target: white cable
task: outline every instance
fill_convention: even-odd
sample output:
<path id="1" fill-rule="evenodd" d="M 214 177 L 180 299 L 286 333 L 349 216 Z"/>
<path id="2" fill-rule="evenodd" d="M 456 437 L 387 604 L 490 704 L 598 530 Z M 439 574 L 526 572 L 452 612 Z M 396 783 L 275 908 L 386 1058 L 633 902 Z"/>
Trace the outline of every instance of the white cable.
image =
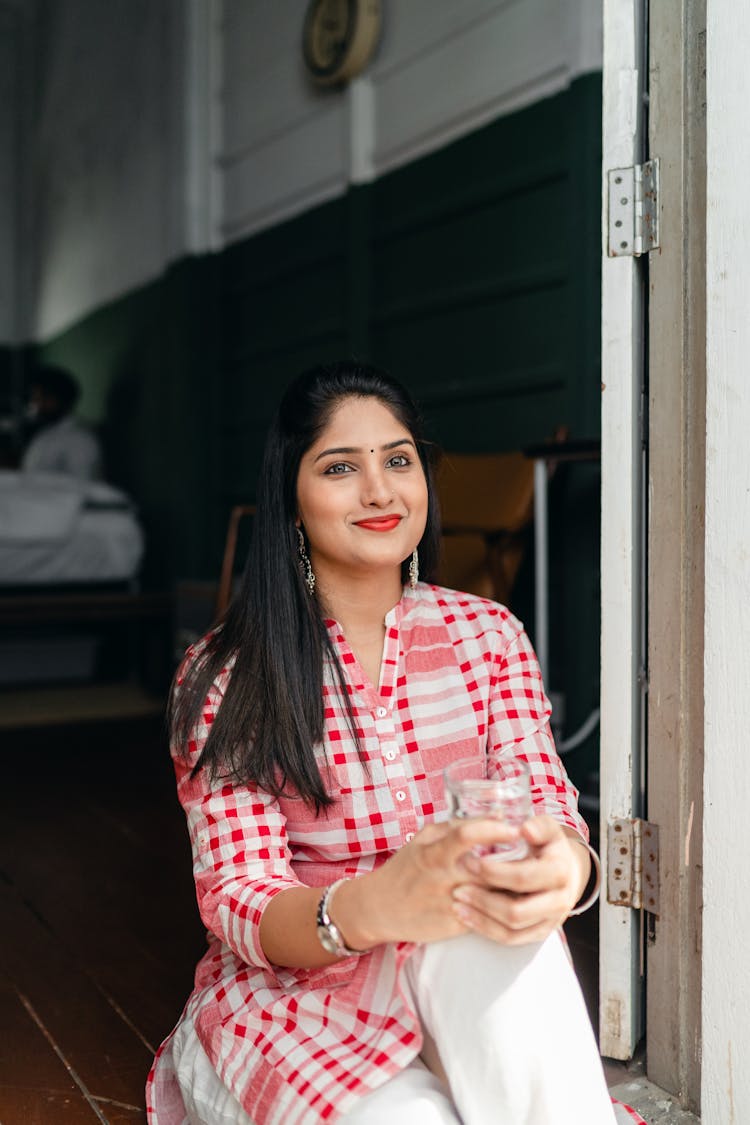
<path id="1" fill-rule="evenodd" d="M 563 754 L 577 748 L 589 736 L 599 723 L 600 715 L 600 709 L 596 708 L 591 713 L 579 729 L 568 738 L 558 743 L 557 748 L 559 754 Z"/>

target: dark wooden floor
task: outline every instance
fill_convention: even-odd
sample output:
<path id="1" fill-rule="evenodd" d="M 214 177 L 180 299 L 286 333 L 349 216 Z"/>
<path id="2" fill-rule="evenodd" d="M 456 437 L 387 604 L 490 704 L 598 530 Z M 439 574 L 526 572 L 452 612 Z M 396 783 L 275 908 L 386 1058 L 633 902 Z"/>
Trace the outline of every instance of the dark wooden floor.
<path id="1" fill-rule="evenodd" d="M 0 801 L 0 1125 L 76 1125 L 90 1122 L 125 1123 L 145 1121 L 143 1085 L 155 1049 L 176 1021 L 190 989 L 195 962 L 205 944 L 197 916 L 184 818 L 175 798 L 173 774 L 158 719 L 2 732 L 2 778 Z"/>
<path id="2" fill-rule="evenodd" d="M 176 801 L 173 774 L 159 720 L 135 720 L 1 732 L 3 776 L 0 801 L 0 1125 L 83 1125 L 95 1121 L 117 1125 L 144 1121 L 143 1084 L 156 1047 L 176 1021 L 190 989 L 195 963 L 205 944 L 196 911 L 184 817 Z M 592 1016 L 596 999 L 596 910 L 570 924 L 569 938 Z"/>

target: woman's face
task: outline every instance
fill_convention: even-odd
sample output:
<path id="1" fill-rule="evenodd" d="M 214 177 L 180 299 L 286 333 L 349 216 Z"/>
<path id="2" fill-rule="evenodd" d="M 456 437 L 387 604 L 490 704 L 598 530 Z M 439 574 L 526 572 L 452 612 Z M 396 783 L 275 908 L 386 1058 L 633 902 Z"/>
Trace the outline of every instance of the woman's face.
<path id="1" fill-rule="evenodd" d="M 415 444 L 409 432 L 382 402 L 372 397 L 347 397 L 337 406 L 323 432 L 301 460 L 297 484 L 298 521 L 306 532 L 313 571 L 331 589 L 348 576 L 377 572 L 398 573 L 400 566 L 421 540 L 426 524 L 428 503 L 427 484 Z"/>

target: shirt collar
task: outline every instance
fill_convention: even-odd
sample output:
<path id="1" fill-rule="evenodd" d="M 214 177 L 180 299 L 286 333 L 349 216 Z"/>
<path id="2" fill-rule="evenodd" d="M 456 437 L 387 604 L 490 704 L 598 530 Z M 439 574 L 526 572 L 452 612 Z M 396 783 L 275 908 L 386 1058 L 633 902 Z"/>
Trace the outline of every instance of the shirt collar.
<path id="1" fill-rule="evenodd" d="M 403 588 L 402 596 L 398 603 L 386 614 L 384 621 L 386 627 L 399 627 L 403 619 L 409 614 L 419 601 L 421 596 L 422 584 L 418 584 L 414 590 L 409 585 Z M 332 618 L 325 618 L 324 623 L 329 631 L 343 633 L 340 623 Z"/>

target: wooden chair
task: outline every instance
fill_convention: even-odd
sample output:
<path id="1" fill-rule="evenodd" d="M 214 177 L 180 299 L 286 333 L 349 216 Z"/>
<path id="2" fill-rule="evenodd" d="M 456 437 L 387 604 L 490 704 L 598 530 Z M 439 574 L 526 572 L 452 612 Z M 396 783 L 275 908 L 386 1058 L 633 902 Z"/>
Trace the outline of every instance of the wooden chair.
<path id="1" fill-rule="evenodd" d="M 235 505 L 231 510 L 227 530 L 221 571 L 214 612 L 215 620 L 219 621 L 224 615 L 231 601 L 235 560 L 239 527 L 242 520 L 246 517 L 256 515 L 256 505 Z"/>
<path id="2" fill-rule="evenodd" d="M 527 528 L 533 520 L 534 488 L 534 464 L 520 452 L 493 454 L 468 454 L 446 453 L 441 460 L 437 474 L 437 487 L 441 505 L 443 526 L 442 559 L 437 577 L 440 584 L 486 597 L 507 604 L 523 557 Z"/>

